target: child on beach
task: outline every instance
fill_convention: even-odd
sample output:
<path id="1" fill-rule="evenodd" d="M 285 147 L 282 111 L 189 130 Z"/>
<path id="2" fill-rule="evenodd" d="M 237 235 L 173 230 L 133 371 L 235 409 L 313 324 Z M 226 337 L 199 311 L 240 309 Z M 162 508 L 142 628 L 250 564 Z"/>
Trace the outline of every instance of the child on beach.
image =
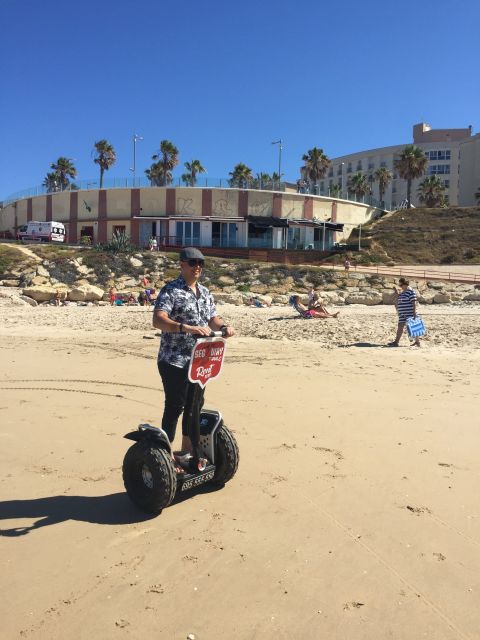
<path id="1" fill-rule="evenodd" d="M 115 287 L 113 286 L 112 286 L 109 291 L 109 295 L 110 305 L 112 306 L 115 304 L 117 291 Z"/>

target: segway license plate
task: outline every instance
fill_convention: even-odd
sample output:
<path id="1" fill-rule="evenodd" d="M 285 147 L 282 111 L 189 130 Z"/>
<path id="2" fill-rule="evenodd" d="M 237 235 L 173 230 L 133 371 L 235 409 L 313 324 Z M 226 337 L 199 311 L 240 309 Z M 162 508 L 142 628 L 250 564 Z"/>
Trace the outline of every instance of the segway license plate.
<path id="1" fill-rule="evenodd" d="M 210 464 L 209 463 L 203 471 L 195 474 L 187 474 L 183 476 L 179 476 L 177 480 L 177 490 L 184 491 L 190 490 L 203 484 L 213 479 L 216 469 L 214 465 Z"/>
<path id="2" fill-rule="evenodd" d="M 188 375 L 190 382 L 199 384 L 203 389 L 209 381 L 219 376 L 221 372 L 226 346 L 226 341 L 222 338 L 205 338 L 197 341 L 192 350 Z"/>

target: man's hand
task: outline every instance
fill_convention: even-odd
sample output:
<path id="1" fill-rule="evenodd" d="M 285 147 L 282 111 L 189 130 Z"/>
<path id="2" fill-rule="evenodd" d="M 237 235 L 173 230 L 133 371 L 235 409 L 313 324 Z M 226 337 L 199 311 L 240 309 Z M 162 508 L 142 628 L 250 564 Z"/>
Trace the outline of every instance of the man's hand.
<path id="1" fill-rule="evenodd" d="M 211 330 L 208 326 L 204 327 L 199 326 L 185 325 L 184 323 L 183 328 L 184 332 L 188 334 L 195 335 L 206 336 L 206 337 L 210 336 Z"/>
<path id="2" fill-rule="evenodd" d="M 232 337 L 235 335 L 235 331 L 232 327 L 228 326 L 226 326 L 223 330 L 223 337 L 227 338 Z"/>

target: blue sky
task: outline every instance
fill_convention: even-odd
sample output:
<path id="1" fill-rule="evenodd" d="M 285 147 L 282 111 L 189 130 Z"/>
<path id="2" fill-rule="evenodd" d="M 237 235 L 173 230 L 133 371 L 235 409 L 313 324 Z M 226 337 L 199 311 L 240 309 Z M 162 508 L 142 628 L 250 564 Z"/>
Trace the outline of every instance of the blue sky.
<path id="1" fill-rule="evenodd" d="M 42 182 L 51 162 L 63 155 L 74 159 L 80 180 L 98 176 L 97 166 L 92 163 L 93 141 L 106 137 L 115 147 L 118 159 L 108 177 L 128 176 L 132 160 L 132 133 L 137 132 L 145 139 L 137 144 L 137 175 L 142 175 L 162 139 L 170 139 L 179 147 L 181 163 L 174 175 L 181 175 L 184 161 L 199 158 L 212 177 L 225 177 L 237 162 L 247 163 L 255 172 L 276 170 L 279 150 L 270 143 L 280 137 L 284 140 L 282 171 L 287 179 L 296 180 L 303 152 L 320 145 L 330 158 L 351 152 L 411 141 L 412 124 L 425 120 L 435 127 L 465 127 L 471 124 L 475 133 L 480 130 L 479 38 L 480 2 L 467 0 L 455 4 L 446 0 L 424 0 L 344 2 L 247 0 L 237 4 L 220 0 L 168 3 L 155 0 L 86 0 L 76 5 L 50 0 L 0 0 L 2 91 L 0 101 L 0 198 Z"/>

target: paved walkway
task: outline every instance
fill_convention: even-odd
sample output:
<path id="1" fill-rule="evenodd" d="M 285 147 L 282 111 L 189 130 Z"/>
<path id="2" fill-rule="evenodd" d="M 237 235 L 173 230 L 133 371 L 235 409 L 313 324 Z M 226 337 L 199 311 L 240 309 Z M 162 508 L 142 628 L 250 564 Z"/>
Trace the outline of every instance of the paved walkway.
<path id="1" fill-rule="evenodd" d="M 480 283 L 480 265 L 406 265 L 391 267 L 384 265 L 373 266 L 357 265 L 352 264 L 350 268 L 350 272 L 355 272 L 397 277 L 404 276 L 413 279 L 419 279 L 445 281 L 449 281 L 463 283 Z M 335 266 L 332 268 L 340 271 L 344 271 L 343 265 Z M 333 266 L 319 265 L 323 268 L 331 269 Z"/>

